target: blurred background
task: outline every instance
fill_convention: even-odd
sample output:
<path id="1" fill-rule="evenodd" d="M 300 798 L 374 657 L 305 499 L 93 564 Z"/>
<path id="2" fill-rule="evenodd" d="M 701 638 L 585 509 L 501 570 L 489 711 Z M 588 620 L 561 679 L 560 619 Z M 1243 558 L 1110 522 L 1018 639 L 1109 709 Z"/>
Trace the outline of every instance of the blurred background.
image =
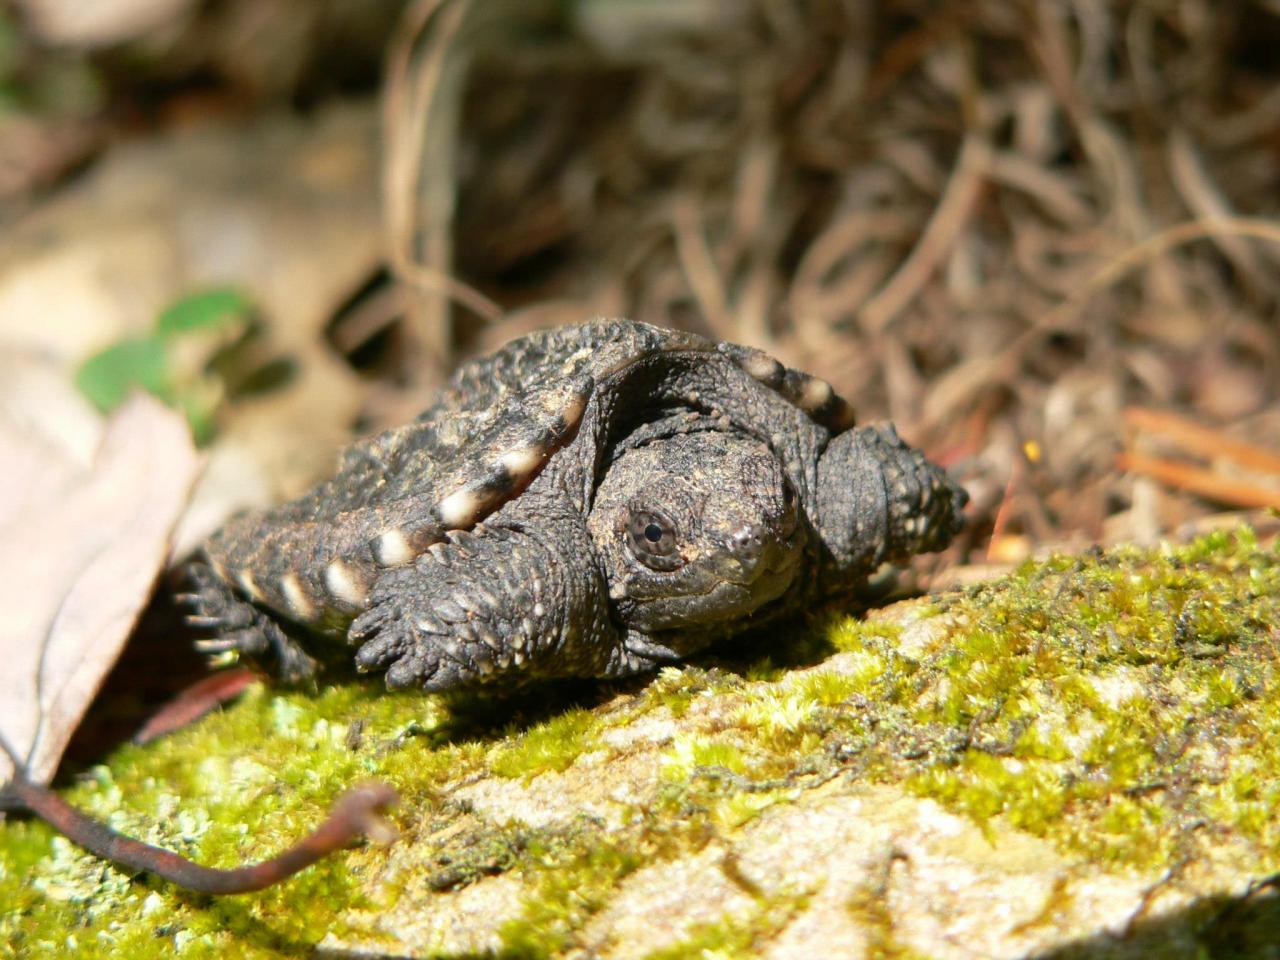
<path id="1" fill-rule="evenodd" d="M 945 561 L 976 576 L 1047 550 L 1176 537 L 1244 519 L 1273 532 L 1280 500 L 1280 4 L 1274 0 L 975 0 L 967 2 L 824 0 L 429 0 L 12 0 L 0 5 L 0 364 L 36 364 L 74 380 L 99 410 L 109 410 L 136 381 L 186 413 L 210 460 L 182 534 L 189 545 L 235 508 L 292 495 L 331 467 L 335 450 L 354 435 L 407 420 L 459 361 L 530 329 L 616 313 L 754 345 L 833 382 L 867 421 L 885 419 L 951 469 L 973 494 L 970 528 Z"/>

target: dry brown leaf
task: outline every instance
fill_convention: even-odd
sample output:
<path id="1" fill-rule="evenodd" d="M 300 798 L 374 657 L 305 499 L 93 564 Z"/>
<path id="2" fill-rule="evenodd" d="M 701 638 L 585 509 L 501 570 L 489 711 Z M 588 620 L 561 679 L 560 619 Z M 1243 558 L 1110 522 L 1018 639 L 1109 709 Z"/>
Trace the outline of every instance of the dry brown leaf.
<path id="1" fill-rule="evenodd" d="M 185 503 L 199 463 L 183 418 L 148 396 L 135 395 L 103 426 L 96 447 L 86 459 L 85 414 L 68 385 L 60 398 L 48 377 L 7 370 L 0 412 L 0 462 L 6 464 L 0 494 L 0 625 L 0 734 L 25 761 L 30 780 L 49 781 L 67 742 L 127 638 L 168 555 L 170 532 Z M 0 755 L 0 784 L 13 773 L 9 758 Z"/>
<path id="2" fill-rule="evenodd" d="M 18 5 L 27 17 L 29 26 L 44 42 L 64 46 L 89 49 L 130 41 L 175 26 L 195 5 L 195 0 L 116 0 L 106 3 L 84 3 L 79 0 L 18 0 Z"/>

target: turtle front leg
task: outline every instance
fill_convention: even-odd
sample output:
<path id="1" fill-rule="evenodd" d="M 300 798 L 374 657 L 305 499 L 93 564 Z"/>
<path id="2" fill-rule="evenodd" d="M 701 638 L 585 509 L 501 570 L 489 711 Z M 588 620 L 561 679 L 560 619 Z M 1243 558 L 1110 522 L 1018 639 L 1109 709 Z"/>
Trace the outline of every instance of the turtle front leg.
<path id="1" fill-rule="evenodd" d="M 610 621 L 604 583 L 596 563 L 582 561 L 593 554 L 590 540 L 581 525 L 566 518 L 551 527 L 540 525 L 538 536 L 511 527 L 478 525 L 473 531 L 453 531 L 409 564 L 385 571 L 374 583 L 366 610 L 350 625 L 349 640 L 360 645 L 354 661 L 361 671 L 385 670 L 387 687 L 440 691 L 474 683 L 516 683 L 534 677 L 599 676 L 615 671 L 623 653 L 617 630 Z"/>

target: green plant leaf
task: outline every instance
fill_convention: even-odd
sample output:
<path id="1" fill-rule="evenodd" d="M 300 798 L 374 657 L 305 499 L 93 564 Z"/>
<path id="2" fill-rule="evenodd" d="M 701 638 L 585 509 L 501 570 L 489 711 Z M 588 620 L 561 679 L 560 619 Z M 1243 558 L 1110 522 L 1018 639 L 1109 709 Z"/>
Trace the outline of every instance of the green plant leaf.
<path id="1" fill-rule="evenodd" d="M 155 328 L 157 335 L 163 337 L 201 331 L 221 330 L 242 322 L 251 311 L 253 305 L 241 292 L 227 288 L 221 288 L 202 291 L 180 299 L 164 310 L 158 319 Z"/>
<path id="2" fill-rule="evenodd" d="M 163 342 L 157 337 L 151 337 L 126 339 L 107 347 L 88 358 L 77 373 L 76 384 L 81 393 L 102 412 L 110 412 L 120 405 L 134 388 L 141 388 L 167 402 L 170 398 L 171 390 L 166 352 Z"/>
<path id="3" fill-rule="evenodd" d="M 219 342 L 242 335 L 252 312 L 251 301 L 234 289 L 209 289 L 187 296 L 173 303 L 158 317 L 152 335 L 122 340 L 89 357 L 77 373 L 76 382 L 81 392 L 102 412 L 112 412 L 135 388 L 144 390 L 185 414 L 198 444 L 208 444 L 215 432 L 217 409 L 224 399 L 225 387 L 217 373 L 209 370 L 210 358 L 219 347 Z"/>

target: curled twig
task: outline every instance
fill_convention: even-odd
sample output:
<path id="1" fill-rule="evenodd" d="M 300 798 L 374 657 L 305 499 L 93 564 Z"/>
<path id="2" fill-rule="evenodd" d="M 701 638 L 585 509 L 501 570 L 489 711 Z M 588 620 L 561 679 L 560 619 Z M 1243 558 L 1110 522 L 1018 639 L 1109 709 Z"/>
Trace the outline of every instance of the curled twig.
<path id="1" fill-rule="evenodd" d="M 228 870 L 203 866 L 173 852 L 123 835 L 71 805 L 52 790 L 26 779 L 9 745 L 0 739 L 0 746 L 11 756 L 17 772 L 3 791 L 5 806 L 27 809 L 90 853 L 132 870 L 149 872 L 177 886 L 199 893 L 224 895 L 262 890 L 299 872 L 361 835 L 387 843 L 394 838 L 394 830 L 380 815 L 399 800 L 395 790 L 383 782 L 371 781 L 350 788 L 335 801 L 326 820 L 307 836 L 269 860 Z"/>

